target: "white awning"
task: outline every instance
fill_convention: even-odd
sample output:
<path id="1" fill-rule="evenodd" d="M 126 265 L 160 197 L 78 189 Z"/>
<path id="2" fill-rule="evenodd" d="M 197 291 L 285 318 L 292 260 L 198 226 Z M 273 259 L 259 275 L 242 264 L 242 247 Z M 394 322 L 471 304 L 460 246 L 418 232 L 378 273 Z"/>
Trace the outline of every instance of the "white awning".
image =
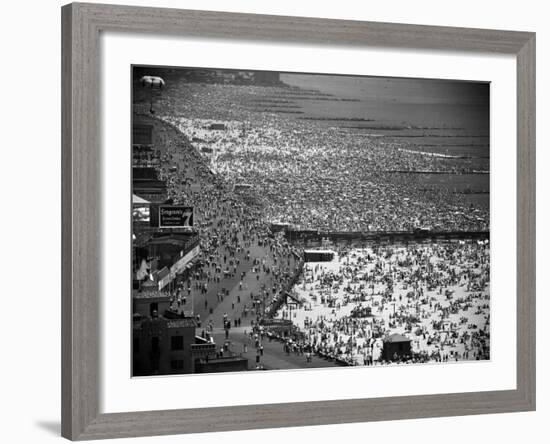
<path id="1" fill-rule="evenodd" d="M 133 193 L 132 199 L 132 203 L 135 204 L 150 204 L 150 202 L 142 198 L 141 197 L 134 194 Z"/>

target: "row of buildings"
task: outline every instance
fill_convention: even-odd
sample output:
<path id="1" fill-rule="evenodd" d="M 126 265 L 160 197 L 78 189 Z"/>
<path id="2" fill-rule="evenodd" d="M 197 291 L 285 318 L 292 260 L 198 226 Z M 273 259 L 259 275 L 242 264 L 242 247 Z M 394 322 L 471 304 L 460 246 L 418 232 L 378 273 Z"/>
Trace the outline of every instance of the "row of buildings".
<path id="1" fill-rule="evenodd" d="M 160 137 L 164 127 L 150 117 L 134 115 L 132 141 L 132 320 L 133 331 L 132 340 L 132 376 L 141 376 L 213 372 L 233 370 L 247 370 L 248 362 L 245 358 L 219 356 L 214 340 L 196 334 L 197 322 L 192 309 L 177 312 L 170 307 L 179 285 L 185 281 L 196 266 L 200 266 L 200 246 L 198 233 L 192 227 L 192 209 L 173 206 L 168 199 L 167 184 L 157 175 L 162 159 L 162 140 L 166 139 Z M 189 209 L 191 216 L 185 214 Z"/>

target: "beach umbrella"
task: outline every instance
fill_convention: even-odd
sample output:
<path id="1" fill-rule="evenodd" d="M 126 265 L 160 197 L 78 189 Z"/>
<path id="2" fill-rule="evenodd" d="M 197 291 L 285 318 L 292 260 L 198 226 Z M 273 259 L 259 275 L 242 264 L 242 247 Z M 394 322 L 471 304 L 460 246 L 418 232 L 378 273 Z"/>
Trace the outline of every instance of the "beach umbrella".
<path id="1" fill-rule="evenodd" d="M 150 76 L 149 75 L 141 77 L 140 82 L 142 87 L 146 88 L 150 90 L 150 113 L 154 115 L 153 104 L 153 94 L 154 90 L 159 90 L 159 91 L 165 87 L 165 81 L 161 77 L 155 76 Z"/>

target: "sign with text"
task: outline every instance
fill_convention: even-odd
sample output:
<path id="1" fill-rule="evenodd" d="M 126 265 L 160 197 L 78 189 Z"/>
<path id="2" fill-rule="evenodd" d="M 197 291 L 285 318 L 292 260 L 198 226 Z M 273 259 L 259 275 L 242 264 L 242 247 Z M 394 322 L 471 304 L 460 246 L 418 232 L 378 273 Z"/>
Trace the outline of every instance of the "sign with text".
<path id="1" fill-rule="evenodd" d="M 178 228 L 193 227 L 193 207 L 181 206 L 169 206 L 159 206 L 159 228 Z"/>

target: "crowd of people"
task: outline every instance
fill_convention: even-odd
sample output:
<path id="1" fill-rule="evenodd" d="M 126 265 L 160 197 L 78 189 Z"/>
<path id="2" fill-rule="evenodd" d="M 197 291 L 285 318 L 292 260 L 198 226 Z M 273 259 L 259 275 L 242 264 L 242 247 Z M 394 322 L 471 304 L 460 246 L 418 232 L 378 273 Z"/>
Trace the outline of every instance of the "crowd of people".
<path id="1" fill-rule="evenodd" d="M 191 85 L 181 89 L 186 98 L 175 95 L 161 97 L 157 106 L 158 118 L 154 118 L 156 145 L 162 147 L 159 177 L 166 182 L 171 203 L 194 207 L 195 232 L 200 236 L 200 256 L 191 274 L 172 291 L 172 309 L 183 313 L 191 307 L 204 336 L 213 337 L 215 328 L 249 326 L 270 313 L 291 321 L 297 329 L 293 337 L 282 338 L 284 352 L 304 354 L 309 361 L 312 353 L 350 365 L 384 364 L 384 342 L 390 334 L 399 333 L 410 339 L 412 354 L 394 358 L 391 362 L 441 362 L 489 358 L 490 322 L 489 283 L 489 242 L 479 241 L 338 248 L 334 261 L 303 264 L 302 251 L 269 229 L 272 223 L 286 224 L 297 229 L 312 229 L 325 232 L 408 231 L 423 229 L 442 231 L 487 231 L 489 227 L 489 208 L 476 204 L 451 187 L 427 185 L 419 173 L 432 172 L 455 174 L 473 171 L 476 166 L 470 160 L 428 155 L 409 149 L 406 143 L 389 138 L 369 137 L 319 123 L 246 108 L 246 97 L 254 97 L 256 87 L 224 85 Z M 288 291 L 294 299 L 279 309 Z M 278 87 L 270 87 L 268 92 L 276 95 Z"/>
<path id="2" fill-rule="evenodd" d="M 203 320 L 208 327 L 207 319 L 212 319 L 214 327 L 222 327 L 224 322 L 213 316 L 217 314 L 216 307 L 224 301 L 231 304 L 232 322 L 242 319 L 254 319 L 270 309 L 271 305 L 277 303 L 278 296 L 299 271 L 299 252 L 279 236 L 272 235 L 267 224 L 256 209 L 245 204 L 218 175 L 213 174 L 198 153 L 176 129 L 159 121 L 152 120 L 155 124 L 157 143 L 162 149 L 159 177 L 166 182 L 169 199 L 174 203 L 193 207 L 195 224 L 193 230 L 198 233 L 200 240 L 200 254 L 192 273 L 172 291 L 173 309 L 180 312 L 193 311 L 202 328 Z"/>
<path id="3" fill-rule="evenodd" d="M 296 121 L 281 120 L 268 126 L 244 126 L 239 122 L 225 122 L 225 131 L 209 131 L 210 121 L 178 118 L 173 120 L 183 132 L 208 147 L 205 154 L 216 173 L 228 178 L 233 184 L 251 184 L 249 192 L 261 202 L 264 213 L 269 220 L 294 226 L 300 229 L 313 229 L 325 231 L 404 231 L 426 228 L 448 231 L 471 231 L 488 229 L 488 208 L 477 207 L 463 194 L 451 187 L 426 184 L 424 171 L 452 171 L 453 160 L 423 155 L 410 151 L 400 150 L 398 144 L 347 135 L 333 128 L 316 127 Z"/>
<path id="4" fill-rule="evenodd" d="M 295 290 L 297 296 L 301 301 L 301 306 L 281 313 L 282 317 L 289 316 L 302 333 L 303 347 L 311 347 L 313 352 L 355 365 L 383 362 L 384 341 L 391 334 L 398 333 L 411 340 L 412 352 L 404 361 L 411 362 L 488 359 L 490 335 L 489 270 L 489 248 L 486 240 L 440 244 L 412 244 L 404 246 L 390 246 L 348 250 L 341 249 L 337 258 L 331 262 L 308 264 Z"/>
<path id="5" fill-rule="evenodd" d="M 210 163 L 212 170 L 234 184 L 251 184 L 249 192 L 261 206 L 262 212 L 268 220 L 292 225 L 300 229 L 312 229 L 324 231 L 403 231 L 425 228 L 447 231 L 466 231 L 487 230 L 489 225 L 488 206 L 479 204 L 464 192 L 464 187 L 431 183 L 425 174 L 432 172 L 454 175 L 487 169 L 488 165 L 480 166 L 480 159 L 462 159 L 411 149 L 411 145 L 401 139 L 389 137 L 372 137 L 314 120 L 301 120 L 292 115 L 266 109 L 259 112 L 249 106 L 254 97 L 283 95 L 284 87 L 259 87 L 240 85 L 214 85 L 186 84 L 179 88 L 180 96 L 172 94 L 159 100 L 166 112 L 160 117 L 176 126 L 188 137 Z"/>

